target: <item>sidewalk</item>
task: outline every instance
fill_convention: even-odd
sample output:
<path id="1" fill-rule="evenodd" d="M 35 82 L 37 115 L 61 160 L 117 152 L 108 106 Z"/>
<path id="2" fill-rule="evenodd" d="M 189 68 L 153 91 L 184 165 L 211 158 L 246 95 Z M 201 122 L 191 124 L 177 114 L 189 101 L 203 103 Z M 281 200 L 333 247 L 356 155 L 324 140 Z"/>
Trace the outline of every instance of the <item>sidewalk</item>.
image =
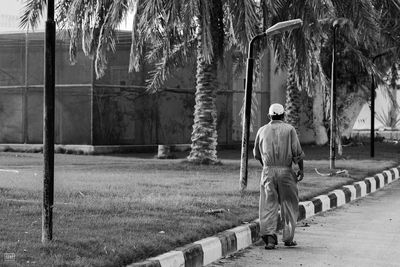
<path id="1" fill-rule="evenodd" d="M 257 242 L 249 247 L 222 259 L 218 260 L 206 267 L 263 267 L 267 266 L 282 267 L 300 266 L 315 267 L 359 267 L 370 266 L 399 267 L 400 257 L 398 242 L 400 219 L 398 208 L 400 204 L 400 181 L 398 180 L 390 185 L 374 193 L 335 209 L 301 221 L 298 225 L 295 238 L 299 243 L 298 247 L 288 248 L 280 242 L 275 250 L 264 250 L 264 241 Z"/>
<path id="2" fill-rule="evenodd" d="M 211 263 L 229 254 L 249 246 L 259 240 L 259 221 L 254 222 L 225 231 L 215 236 L 203 239 L 193 243 L 158 256 L 139 263 L 132 263 L 129 267 L 171 267 L 184 266 L 188 267 L 197 266 L 203 266 Z M 300 202 L 299 206 L 300 210 L 299 221 L 310 217 L 321 212 L 329 210 L 365 196 L 400 178 L 400 166 L 366 178 L 362 181 L 356 182 L 354 184 L 341 187 L 325 195 L 318 196 L 308 201 Z"/>

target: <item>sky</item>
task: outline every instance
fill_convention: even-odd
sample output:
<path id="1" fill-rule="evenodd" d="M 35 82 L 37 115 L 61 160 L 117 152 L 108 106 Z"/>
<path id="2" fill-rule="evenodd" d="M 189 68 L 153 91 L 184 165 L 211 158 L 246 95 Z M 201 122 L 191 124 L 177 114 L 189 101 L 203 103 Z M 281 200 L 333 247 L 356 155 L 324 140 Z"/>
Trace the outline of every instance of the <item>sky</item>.
<path id="1" fill-rule="evenodd" d="M 0 0 L 0 33 L 24 32 L 26 30 L 19 28 L 20 15 L 21 16 L 25 4 L 25 0 Z M 128 15 L 128 19 L 120 25 L 120 30 L 130 30 L 132 26 L 131 20 L 131 16 Z M 44 31 L 44 24 L 45 18 L 42 18 L 38 26 L 34 31 Z M 44 16 L 46 13 L 44 11 Z"/>
<path id="2" fill-rule="evenodd" d="M 25 1 L 23 0 L 0 0 L 0 7 L 1 5 L 0 14 L 0 32 L 25 32 L 25 30 L 20 28 L 19 29 L 19 24 L 20 16 L 21 16 Z M 37 30 L 43 29 L 43 23 L 40 24 Z"/>

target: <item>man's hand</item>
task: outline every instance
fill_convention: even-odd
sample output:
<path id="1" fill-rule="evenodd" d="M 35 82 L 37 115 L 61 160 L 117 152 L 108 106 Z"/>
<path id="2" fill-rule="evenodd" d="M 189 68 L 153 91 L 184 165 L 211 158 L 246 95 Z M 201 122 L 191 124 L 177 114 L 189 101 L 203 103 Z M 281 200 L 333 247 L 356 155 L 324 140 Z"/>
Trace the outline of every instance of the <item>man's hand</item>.
<path id="1" fill-rule="evenodd" d="M 304 173 L 303 170 L 299 170 L 296 175 L 297 179 L 297 183 L 298 182 L 302 181 L 304 177 Z"/>

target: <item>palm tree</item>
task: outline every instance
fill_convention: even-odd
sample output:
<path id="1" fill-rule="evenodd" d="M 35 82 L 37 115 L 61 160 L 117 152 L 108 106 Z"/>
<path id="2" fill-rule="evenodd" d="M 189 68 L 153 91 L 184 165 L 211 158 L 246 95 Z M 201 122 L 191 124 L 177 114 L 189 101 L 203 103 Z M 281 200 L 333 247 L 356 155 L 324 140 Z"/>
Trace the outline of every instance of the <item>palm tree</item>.
<path id="1" fill-rule="evenodd" d="M 201 0 L 121 0 L 117 1 L 99 0 L 61 0 L 57 8 L 58 25 L 68 31 L 71 42 L 69 48 L 73 59 L 78 38 L 82 37 L 82 43 L 85 53 L 95 59 L 95 68 L 97 77 L 101 77 L 107 65 L 107 50 L 115 50 L 115 30 L 130 10 L 133 14 L 133 24 L 130 63 L 130 71 L 138 69 L 143 59 L 153 63 L 155 67 L 148 80 L 148 90 L 152 92 L 157 91 L 173 69 L 183 65 L 195 52 L 197 59 L 196 88 L 196 105 L 195 105 L 191 152 L 188 158 L 189 162 L 208 163 L 218 163 L 216 149 L 217 142 L 216 117 L 216 108 L 217 72 L 225 49 L 237 49 L 244 52 L 250 39 L 255 35 L 259 22 L 257 15 L 255 1 L 251 0 L 236 1 L 232 0 L 217 0 L 213 1 Z M 28 0 L 21 24 L 28 25 L 35 24 L 46 1 L 42 0 Z"/>
<path id="2" fill-rule="evenodd" d="M 199 1 L 172 1 L 154 1 L 160 2 L 161 12 L 155 12 L 149 8 L 155 4 L 149 2 L 148 7 L 144 6 L 138 29 L 149 38 L 144 40 L 155 45 L 149 47 L 150 51 L 147 58 L 155 62 L 157 67 L 149 80 L 149 90 L 156 90 L 166 78 L 171 69 L 179 65 L 195 51 L 197 60 L 196 86 L 193 129 L 191 139 L 191 151 L 188 157 L 189 162 L 208 164 L 217 163 L 217 129 L 216 92 L 218 88 L 217 73 L 225 51 L 225 44 L 228 49 L 245 49 L 251 37 L 255 34 L 258 21 L 255 3 L 250 0 L 236 2 L 232 0 L 225 1 L 221 0 L 211 1 L 203 0 Z M 148 25 L 158 25 L 163 25 L 161 33 L 155 34 Z M 163 18 L 161 24 L 159 18 Z"/>
<path id="3" fill-rule="evenodd" d="M 363 105 L 370 97 L 370 92 L 371 76 L 379 84 L 385 84 L 385 75 L 391 67 L 394 62 L 398 61 L 399 55 L 399 21 L 398 15 L 400 11 L 400 2 L 397 0 L 385 0 L 383 1 L 355 1 L 355 4 L 345 1 L 338 1 L 335 6 L 338 16 L 346 18 L 348 21 L 339 32 L 338 49 L 340 53 L 338 63 L 338 94 L 341 95 L 342 100 L 338 110 L 338 116 L 340 119 L 340 130 L 344 136 L 349 136 L 354 122 Z M 361 15 L 360 10 L 365 10 L 366 15 Z M 347 112 L 353 108 L 353 112 Z"/>
<path id="4" fill-rule="evenodd" d="M 200 11 L 198 17 L 199 21 L 204 21 L 205 17 L 209 16 L 209 22 L 208 26 L 204 25 L 197 28 L 197 63 L 195 105 L 193 130 L 191 140 L 192 142 L 190 155 L 188 157 L 189 161 L 208 164 L 217 162 L 216 148 L 217 144 L 217 115 L 215 101 L 216 103 L 217 77 L 218 64 L 223 52 L 223 41 L 224 35 L 222 1 L 209 1 L 210 11 L 202 7 L 205 3 L 200 2 Z M 207 51 L 204 51 L 204 45 L 202 38 L 206 31 L 210 31 L 210 43 L 206 46 L 210 47 L 213 54 L 206 60 Z"/>

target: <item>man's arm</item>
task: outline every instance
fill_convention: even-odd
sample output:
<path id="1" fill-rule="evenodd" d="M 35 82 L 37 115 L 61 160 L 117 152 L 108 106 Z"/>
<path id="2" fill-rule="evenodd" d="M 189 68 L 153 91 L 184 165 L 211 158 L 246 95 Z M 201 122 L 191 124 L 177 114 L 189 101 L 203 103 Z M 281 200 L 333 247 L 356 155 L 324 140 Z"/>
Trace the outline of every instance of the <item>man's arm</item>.
<path id="1" fill-rule="evenodd" d="M 254 158 L 258 160 L 261 164 L 263 167 L 263 163 L 260 150 L 259 147 L 259 139 L 260 139 L 259 135 L 260 129 L 259 129 L 256 135 L 255 141 L 254 144 L 253 152 Z"/>
<path id="2" fill-rule="evenodd" d="M 292 153 L 293 153 L 292 157 L 293 162 L 299 166 L 299 170 L 296 176 L 297 176 L 297 182 L 303 180 L 304 176 L 304 166 L 303 159 L 305 155 L 304 154 L 301 147 L 300 142 L 297 135 L 296 131 L 293 126 L 291 131 L 292 137 L 291 136 L 292 143 Z"/>
<path id="3" fill-rule="evenodd" d="M 303 159 L 300 159 L 298 162 L 299 170 L 297 174 L 297 182 L 301 181 L 302 179 L 303 181 L 304 175 L 304 168 Z"/>

